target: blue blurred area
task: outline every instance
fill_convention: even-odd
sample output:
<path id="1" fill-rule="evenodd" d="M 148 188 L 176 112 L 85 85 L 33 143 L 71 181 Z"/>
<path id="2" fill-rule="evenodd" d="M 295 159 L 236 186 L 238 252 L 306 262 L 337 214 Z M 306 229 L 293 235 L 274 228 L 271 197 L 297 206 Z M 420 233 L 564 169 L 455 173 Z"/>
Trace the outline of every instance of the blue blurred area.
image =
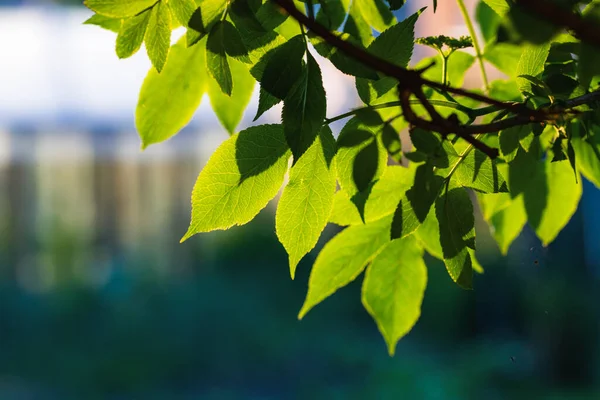
<path id="1" fill-rule="evenodd" d="M 290 282 L 286 255 L 274 234 L 274 206 L 267 207 L 253 223 L 227 231 L 197 236 L 181 245 L 177 242 L 188 226 L 189 194 L 198 173 L 211 151 L 226 137 L 205 101 L 190 127 L 174 139 L 141 153 L 133 122 L 137 91 L 149 65 L 143 54 L 121 63 L 112 53 L 112 34 L 79 24 L 89 15 L 81 8 L 47 6 L 53 2 L 23 1 L 25 7 L 0 9 L 0 53 L 6 56 L 0 69 L 0 399 L 566 399 L 600 399 L 598 273 L 600 264 L 598 190 L 586 181 L 580 209 L 554 244 L 544 249 L 527 228 L 505 258 L 501 258 L 483 223 L 478 224 L 478 256 L 487 271 L 475 278 L 475 291 L 463 291 L 451 282 L 442 264 L 428 257 L 429 282 L 421 319 L 390 359 L 378 329 L 360 304 L 360 279 L 321 304 L 300 322 L 295 318 L 303 300 L 315 251 L 300 263 L 296 280 Z M 347 98 L 348 82 L 328 77 L 330 99 L 340 108 L 353 106 Z M 338 231 L 329 227 L 322 242 Z"/>

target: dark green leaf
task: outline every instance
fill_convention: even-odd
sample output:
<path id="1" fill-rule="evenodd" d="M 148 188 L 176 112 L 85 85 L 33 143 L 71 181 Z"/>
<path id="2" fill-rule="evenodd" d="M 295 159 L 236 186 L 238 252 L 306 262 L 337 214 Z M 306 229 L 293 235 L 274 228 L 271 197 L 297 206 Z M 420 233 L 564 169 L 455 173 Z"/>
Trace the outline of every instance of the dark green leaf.
<path id="1" fill-rule="evenodd" d="M 216 81 L 224 94 L 231 96 L 233 86 L 233 82 L 231 72 L 227 58 L 224 41 L 224 27 L 225 23 L 219 22 L 212 29 L 208 36 L 206 51 L 207 68 L 210 74 Z"/>
<path id="2" fill-rule="evenodd" d="M 435 205 L 436 215 L 439 222 L 440 234 L 440 240 L 445 264 L 449 274 L 455 283 L 466 289 L 472 289 L 472 272 L 473 266 L 470 254 L 468 248 L 475 249 L 475 238 L 473 206 L 466 190 L 461 188 L 453 188 L 438 198 Z"/>
<path id="3" fill-rule="evenodd" d="M 303 75 L 285 99 L 282 114 L 282 121 L 287 142 L 291 150 L 296 162 L 306 150 L 311 146 L 320 130 L 326 115 L 326 95 L 324 90 L 320 68 L 315 59 L 308 52 L 307 59 L 307 63 Z"/>
<path id="4" fill-rule="evenodd" d="M 280 99 L 285 99 L 291 90 L 302 75 L 303 57 L 305 53 L 305 45 L 302 37 L 298 35 L 287 42 L 271 51 L 265 59 L 254 66 L 251 71 L 255 77 L 260 76 L 261 87 L 268 93 Z"/>

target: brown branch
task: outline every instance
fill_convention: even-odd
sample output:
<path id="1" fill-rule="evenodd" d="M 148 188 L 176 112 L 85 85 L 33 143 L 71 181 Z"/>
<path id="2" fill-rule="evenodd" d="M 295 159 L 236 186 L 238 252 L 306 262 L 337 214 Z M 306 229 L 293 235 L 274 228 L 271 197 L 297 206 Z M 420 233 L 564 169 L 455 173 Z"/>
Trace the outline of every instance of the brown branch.
<path id="1" fill-rule="evenodd" d="M 422 71 L 411 70 L 398 66 L 348 42 L 342 39 L 326 28 L 299 11 L 290 0 L 272 0 L 300 23 L 334 47 L 366 66 L 383 74 L 397 79 L 402 111 L 405 118 L 412 125 L 447 135 L 453 133 L 465 140 L 492 158 L 498 157 L 498 150 L 490 147 L 472 136 L 476 134 L 489 133 L 496 133 L 506 128 L 534 123 L 544 123 L 556 121 L 559 117 L 570 109 L 581 105 L 600 100 L 600 90 L 563 102 L 562 106 L 544 110 L 535 110 L 527 108 L 525 104 L 501 101 L 479 94 L 435 82 L 422 77 Z M 491 123 L 472 125 L 463 125 L 453 120 L 443 118 L 423 93 L 423 85 L 439 90 L 477 100 L 506 111 L 513 112 L 515 116 Z M 416 115 L 410 103 L 410 97 L 413 93 L 429 114 L 431 120 L 426 120 Z M 523 2 L 538 3 L 542 0 L 519 0 Z M 583 30 L 585 36 L 587 31 Z"/>

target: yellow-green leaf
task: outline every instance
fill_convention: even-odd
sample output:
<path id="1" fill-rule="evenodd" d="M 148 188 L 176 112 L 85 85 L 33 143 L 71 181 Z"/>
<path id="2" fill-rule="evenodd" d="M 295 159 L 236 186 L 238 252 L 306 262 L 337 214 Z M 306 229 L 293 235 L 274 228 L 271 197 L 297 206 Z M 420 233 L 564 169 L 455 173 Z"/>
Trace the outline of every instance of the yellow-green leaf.
<path id="1" fill-rule="evenodd" d="M 251 98 L 255 84 L 255 80 L 250 74 L 246 65 L 234 59 L 230 59 L 229 64 L 231 69 L 233 86 L 231 96 L 225 95 L 214 79 L 208 79 L 208 91 L 213 110 L 219 119 L 221 123 L 227 130 L 231 134 L 235 132 L 237 126 L 241 120 L 245 110 Z"/>
<path id="2" fill-rule="evenodd" d="M 190 48 L 185 47 L 185 39 L 181 39 L 178 43 L 173 46 L 170 57 L 161 75 L 154 68 L 150 69 L 143 83 L 140 93 L 136 111 L 136 126 L 142 141 L 142 149 L 151 144 L 161 142 L 173 136 L 189 122 L 197 108 L 206 89 L 205 54 L 204 46 L 198 46 Z"/>
<path id="3" fill-rule="evenodd" d="M 134 16 L 156 4 L 158 0 L 84 0 L 84 4 L 89 8 L 97 13 L 108 17 L 117 18 L 125 18 Z"/>
<path id="4" fill-rule="evenodd" d="M 385 216 L 393 214 L 399 202 L 413 183 L 416 169 L 413 164 L 408 168 L 397 166 L 388 166 L 379 180 L 374 184 L 366 202 L 364 216 L 364 220 L 368 223 L 379 219 Z M 341 226 L 363 224 L 363 221 L 355 205 L 350 199 L 344 190 L 339 190 L 334 197 L 334 204 L 330 221 L 331 222 Z"/>
<path id="5" fill-rule="evenodd" d="M 143 43 L 150 17 L 151 11 L 147 10 L 131 18 L 124 20 L 116 40 L 116 52 L 119 58 L 123 59 L 131 56 L 137 52 Z"/>
<path id="6" fill-rule="evenodd" d="M 568 161 L 552 162 L 548 159 L 530 181 L 524 193 L 525 208 L 527 212 L 528 221 L 532 226 L 543 244 L 547 245 L 552 242 L 569 221 L 575 212 L 582 194 L 581 178 L 577 180 Z"/>
<path id="7" fill-rule="evenodd" d="M 468 194 L 464 188 L 454 188 L 445 193 L 436 200 L 435 207 L 436 215 L 439 222 L 440 236 L 440 241 L 443 253 L 444 261 L 448 272 L 454 282 L 466 289 L 472 289 L 472 261 L 468 248 L 474 249 L 475 245 L 475 238 L 473 206 Z"/>
<path id="8" fill-rule="evenodd" d="M 278 205 L 276 216 L 276 228 L 277 236 L 289 255 L 289 262 L 291 276 L 294 280 L 296 266 L 303 256 L 313 249 L 327 223 L 331 211 L 336 184 L 336 179 L 332 164 L 333 157 L 335 153 L 335 141 L 329 128 L 325 127 L 321 131 L 311 147 L 303 154 L 291 169 L 289 182 L 285 188 Z"/>
<path id="9" fill-rule="evenodd" d="M 499 247 L 502 254 L 506 255 L 510 246 L 514 240 L 518 237 L 527 221 L 527 216 L 523 202 L 523 196 L 518 196 L 518 197 L 510 201 L 509 205 L 500 210 L 490 217 L 489 221 L 491 232 Z"/>
<path id="10" fill-rule="evenodd" d="M 397 239 L 387 244 L 378 254 L 367 269 L 362 289 L 362 302 L 365 308 L 376 322 L 379 329 L 387 344 L 389 353 L 393 357 L 398 340 L 408 333 L 419 319 L 421 312 L 421 307 L 427 283 L 427 270 L 422 258 L 422 251 L 413 236 L 402 239 Z"/>
<path id="11" fill-rule="evenodd" d="M 152 9 L 146 32 L 145 41 L 147 53 L 154 67 L 161 73 L 168 56 L 170 44 L 171 32 L 171 14 L 168 6 L 161 1 L 155 6 Z"/>
<path id="12" fill-rule="evenodd" d="M 197 233 L 226 229 L 236 225 L 242 225 L 253 219 L 279 191 L 287 169 L 290 152 L 285 140 L 282 125 L 261 125 L 246 129 L 226 140 L 213 154 L 197 179 L 192 195 L 192 216 L 190 226 L 182 241 L 187 239 Z"/>
<path id="13" fill-rule="evenodd" d="M 387 217 L 380 220 L 364 225 L 351 226 L 337 235 L 326 244 L 318 256 L 313 266 L 309 280 L 308 291 L 305 301 L 299 314 L 300 320 L 311 309 L 342 287 L 353 281 L 364 269 L 367 264 L 376 256 L 379 251 L 390 239 L 389 231 L 391 222 L 391 218 Z"/>

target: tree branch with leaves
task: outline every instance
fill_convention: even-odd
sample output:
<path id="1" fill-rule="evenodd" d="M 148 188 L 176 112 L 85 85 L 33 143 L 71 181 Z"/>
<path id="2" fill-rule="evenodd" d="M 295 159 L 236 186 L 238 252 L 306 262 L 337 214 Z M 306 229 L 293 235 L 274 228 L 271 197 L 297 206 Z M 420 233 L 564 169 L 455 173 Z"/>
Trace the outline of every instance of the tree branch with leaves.
<path id="1" fill-rule="evenodd" d="M 553 241 L 571 218 L 582 194 L 582 175 L 600 187 L 600 52 L 600 3 L 596 0 L 481 0 L 473 21 L 462 0 L 457 0 L 470 36 L 457 38 L 443 36 L 416 38 L 415 23 L 426 15 L 435 22 L 437 1 L 398 22 L 393 12 L 405 6 L 403 0 L 135 0 L 129 1 L 85 0 L 85 4 L 96 13 L 86 22 L 117 32 L 116 53 L 121 59 L 135 54 L 143 44 L 153 65 L 141 87 L 135 122 L 144 147 L 170 139 L 188 123 L 207 92 L 215 113 L 231 137 L 222 143 L 200 173 L 192 193 L 192 218 L 182 241 L 202 232 L 227 229 L 248 223 L 277 195 L 289 174 L 277 206 L 275 225 L 277 236 L 288 253 L 291 278 L 306 255 L 314 250 L 328 223 L 345 228 L 321 248 L 312 267 L 306 298 L 299 317 L 365 272 L 361 302 L 374 319 L 393 355 L 397 341 L 411 329 L 418 319 L 427 281 L 427 268 L 422 258 L 426 252 L 444 262 L 450 279 L 464 289 L 472 289 L 474 271 L 483 273 L 475 252 L 475 209 L 480 211 L 504 255 L 527 223 L 545 246 Z M 328 118 L 327 101 L 319 59 L 332 64 L 340 73 L 352 76 L 362 106 Z M 237 128 L 258 82 L 259 100 L 254 125 L 237 133 Z M 483 83 L 481 90 L 461 89 L 466 72 L 477 62 Z M 426 58 L 409 67 L 415 46 L 432 46 L 439 56 Z M 283 102 L 280 124 L 260 124 L 261 115 Z M 186 34 L 171 47 L 171 31 L 182 26 Z M 491 65 L 506 75 L 494 81 L 486 74 Z M 340 133 L 331 132 L 330 123 L 347 120 Z M 410 142 L 402 144 L 401 132 L 408 128 Z M 474 46 L 475 56 L 464 50 Z"/>

